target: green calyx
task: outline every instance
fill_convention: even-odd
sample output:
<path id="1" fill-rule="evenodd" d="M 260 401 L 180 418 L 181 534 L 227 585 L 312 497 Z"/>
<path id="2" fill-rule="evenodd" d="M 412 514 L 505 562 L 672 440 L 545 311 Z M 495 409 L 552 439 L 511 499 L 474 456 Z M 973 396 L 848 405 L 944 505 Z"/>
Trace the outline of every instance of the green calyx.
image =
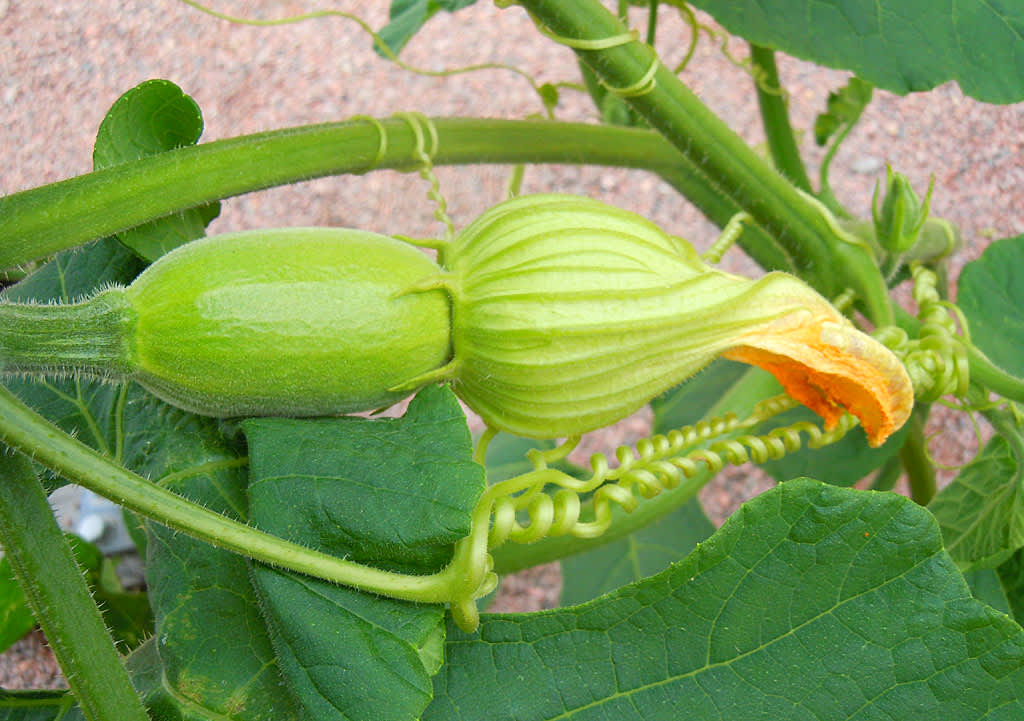
<path id="1" fill-rule="evenodd" d="M 879 208 L 878 201 L 880 188 L 876 185 L 872 206 L 876 237 L 885 250 L 893 254 L 905 253 L 915 246 L 929 213 L 930 201 L 934 185 L 934 178 L 930 184 L 923 203 L 919 198 L 906 177 L 899 173 L 895 173 L 887 166 L 886 191 Z"/>

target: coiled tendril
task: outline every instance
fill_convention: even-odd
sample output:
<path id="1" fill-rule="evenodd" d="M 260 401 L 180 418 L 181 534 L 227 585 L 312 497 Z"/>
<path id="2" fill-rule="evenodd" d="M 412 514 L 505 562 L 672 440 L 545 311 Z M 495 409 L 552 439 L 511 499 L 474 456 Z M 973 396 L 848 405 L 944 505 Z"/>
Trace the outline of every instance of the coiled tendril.
<path id="1" fill-rule="evenodd" d="M 582 538 L 599 538 L 611 525 L 614 504 L 631 513 L 641 501 L 680 487 L 685 480 L 695 480 L 703 467 L 712 476 L 728 464 L 760 463 L 781 458 L 805 445 L 814 449 L 836 442 L 858 423 L 855 417 L 846 414 L 834 429 L 826 432 L 812 422 L 802 421 L 760 435 L 740 434 L 799 404 L 785 394 L 761 401 L 745 420 L 730 413 L 636 442 L 636 447 L 620 446 L 614 454 L 618 464 L 613 468 L 603 453 L 590 456 L 591 477 L 580 480 L 549 465 L 567 457 L 580 441 L 577 435 L 553 450 L 533 450 L 527 455 L 533 467 L 531 471 L 493 485 L 481 496 L 473 512 L 473 527 L 470 535 L 458 544 L 453 564 L 459 568 L 462 582 L 454 591 L 451 606 L 454 618 L 461 628 L 476 628 L 478 614 L 474 600 L 493 590 L 497 581 L 489 551 L 507 542 L 531 543 L 549 536 L 570 535 Z M 476 460 L 483 461 L 487 445 L 496 432 L 489 428 L 478 442 Z M 591 494 L 588 514 L 584 518 L 585 494 Z"/>
<path id="2" fill-rule="evenodd" d="M 914 284 L 913 295 L 918 307 L 918 318 L 922 324 L 917 339 L 910 339 L 906 332 L 897 327 L 887 327 L 879 330 L 875 335 L 877 339 L 892 350 L 905 365 L 915 390 L 915 397 L 922 402 L 931 403 L 946 395 L 955 395 L 962 398 L 967 395 L 970 377 L 967 346 L 968 341 L 966 321 L 956 306 L 942 300 L 937 290 L 937 278 L 934 272 L 917 263 L 911 267 Z M 957 329 L 957 319 L 966 336 L 961 337 Z"/>
<path id="3" fill-rule="evenodd" d="M 603 534 L 611 523 L 614 503 L 631 512 L 639 503 L 637 496 L 648 499 L 679 486 L 683 480 L 695 478 L 701 469 L 701 464 L 713 475 L 728 464 L 759 463 L 779 459 L 802 446 L 801 432 L 806 433 L 808 446 L 818 447 L 839 440 L 857 421 L 846 416 L 837 428 L 827 433 L 813 423 L 801 422 L 760 435 L 746 434 L 724 439 L 797 405 L 787 395 L 762 401 L 745 421 L 729 414 L 639 441 L 634 448 L 622 445 L 614 452 L 618 464 L 612 469 L 605 454 L 595 454 L 590 458 L 591 477 L 582 481 L 547 465 L 563 458 L 577 445 L 578 437 L 551 452 L 529 454 L 535 470 L 512 480 L 507 493 L 495 498 L 489 546 L 493 548 L 507 542 L 530 543 L 548 536 L 571 534 L 583 538 L 594 538 Z M 584 520 L 582 495 L 591 493 L 592 518 Z M 548 484 L 560 487 L 552 496 L 543 492 Z M 524 482 L 530 483 L 522 492 L 515 487 Z M 524 523 L 517 516 L 525 511 L 528 520 Z"/>
<path id="4" fill-rule="evenodd" d="M 481 497 L 473 513 L 473 529 L 468 537 L 459 543 L 453 563 L 460 567 L 462 582 L 453 594 L 451 605 L 454 618 L 461 628 L 476 628 L 478 614 L 474 599 L 488 593 L 497 583 L 489 550 L 508 542 L 530 543 L 546 537 L 569 534 L 590 539 L 602 535 L 611 524 L 613 503 L 630 512 L 640 504 L 637 497 L 652 498 L 698 476 L 701 462 L 712 476 L 727 464 L 762 463 L 800 449 L 804 442 L 801 433 L 807 434 L 806 444 L 814 449 L 838 441 L 858 422 L 851 416 L 845 415 L 834 430 L 827 432 L 810 422 L 800 422 L 760 435 L 747 434 L 724 438 L 750 428 L 797 405 L 790 397 L 783 395 L 759 403 L 749 417 L 741 421 L 731 413 L 637 442 L 635 449 L 622 445 L 614 452 L 618 465 L 612 469 L 605 454 L 594 454 L 590 460 L 592 475 L 582 481 L 548 465 L 566 457 L 578 445 L 579 437 L 570 438 L 559 448 L 527 454 L 534 468 L 525 474 L 494 484 Z M 480 440 L 476 457 L 481 461 L 494 432 L 489 430 Z M 583 519 L 583 494 L 591 494 L 591 518 Z M 552 495 L 547 492 L 548 485 L 558 487 Z"/>

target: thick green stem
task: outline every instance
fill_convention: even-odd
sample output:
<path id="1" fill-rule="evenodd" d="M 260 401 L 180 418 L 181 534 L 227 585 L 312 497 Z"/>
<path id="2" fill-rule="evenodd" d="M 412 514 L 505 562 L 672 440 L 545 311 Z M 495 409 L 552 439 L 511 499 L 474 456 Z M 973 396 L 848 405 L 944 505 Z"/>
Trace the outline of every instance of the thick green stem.
<path id="1" fill-rule="evenodd" d="M 820 209 L 764 161 L 669 70 L 661 64 L 652 48 L 638 41 L 628 41 L 628 30 L 596 0 L 521 0 L 521 4 L 553 34 L 576 48 L 577 54 L 611 87 L 619 91 L 653 128 L 662 133 L 701 172 L 707 183 L 731 199 L 772 235 L 798 263 L 797 272 L 829 298 L 851 286 L 857 292 L 870 319 L 877 325 L 889 325 L 892 315 L 886 286 L 871 254 L 861 247 L 848 248 L 843 259 L 837 259 L 837 247 L 850 245 L 833 231 Z M 756 259 L 760 249 L 744 245 L 745 250 Z M 596 41 L 596 47 L 588 48 L 586 43 Z"/>
<path id="2" fill-rule="evenodd" d="M 0 198 L 0 269 L 20 264 L 180 211 L 239 194 L 323 176 L 381 169 L 413 170 L 418 167 L 415 135 L 408 119 L 394 118 L 379 121 L 379 126 L 362 118 L 338 123 L 284 129 L 182 148 Z M 434 165 L 548 163 L 581 163 L 646 169 L 663 175 L 714 221 L 721 226 L 741 209 L 705 183 L 703 176 L 662 137 L 648 130 L 560 122 L 438 118 L 427 121 L 436 129 L 438 141 L 431 158 Z M 766 243 L 764 232 L 747 234 Z M 381 129 L 387 140 L 382 145 Z"/>
<path id="3" fill-rule="evenodd" d="M 171 492 L 125 469 L 67 434 L 26 406 L 7 389 L 0 386 L 0 441 L 32 456 L 37 462 L 128 509 L 217 546 L 263 562 L 352 587 L 400 599 L 434 603 L 447 601 L 458 572 L 451 567 L 429 576 L 411 576 L 382 571 L 340 559 L 281 539 L 220 515 Z"/>
<path id="4" fill-rule="evenodd" d="M 759 45 L 750 44 L 751 58 L 755 68 L 754 83 L 767 142 L 776 168 L 800 189 L 808 193 L 813 193 L 811 183 L 798 149 L 794 133 L 789 118 L 787 99 L 781 87 L 773 50 Z"/>
<path id="5" fill-rule="evenodd" d="M 923 506 L 929 503 L 937 491 L 935 467 L 928 454 L 927 443 L 923 431 L 930 407 L 926 404 L 919 404 L 908 421 L 909 431 L 899 454 L 904 468 L 907 473 L 912 500 Z"/>
<path id="6" fill-rule="evenodd" d="M 0 370 L 5 373 L 46 373 L 81 372 L 104 378 L 126 378 L 130 370 L 129 332 L 134 316 L 121 289 L 109 289 L 85 301 L 73 304 L 14 304 L 0 303 Z"/>
<path id="7" fill-rule="evenodd" d="M 44 490 L 26 457 L 0 446 L 0 541 L 6 556 L 86 718 L 95 721 L 147 721 L 148 716 L 133 686 L 68 544 L 56 523 Z"/>

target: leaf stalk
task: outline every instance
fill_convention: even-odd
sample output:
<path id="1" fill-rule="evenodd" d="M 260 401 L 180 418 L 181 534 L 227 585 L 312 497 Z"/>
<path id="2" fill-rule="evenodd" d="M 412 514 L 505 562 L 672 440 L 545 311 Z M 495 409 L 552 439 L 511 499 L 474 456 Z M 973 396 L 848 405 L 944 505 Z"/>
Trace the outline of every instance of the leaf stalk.
<path id="1" fill-rule="evenodd" d="M 56 522 L 42 486 L 26 456 L 0 446 L 0 540 L 5 554 L 84 714 L 91 721 L 147 721 L 148 716 L 134 688 L 69 546 Z"/>

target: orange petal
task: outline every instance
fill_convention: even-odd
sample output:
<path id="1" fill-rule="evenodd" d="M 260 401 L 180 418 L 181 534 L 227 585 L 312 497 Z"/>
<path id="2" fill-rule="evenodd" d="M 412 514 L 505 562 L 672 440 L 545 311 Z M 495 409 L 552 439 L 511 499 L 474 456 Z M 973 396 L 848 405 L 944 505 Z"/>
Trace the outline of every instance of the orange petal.
<path id="1" fill-rule="evenodd" d="M 833 428 L 845 409 L 858 418 L 867 434 L 871 446 L 877 447 L 905 423 L 913 407 L 913 387 L 904 366 L 885 346 L 842 320 L 824 320 L 809 313 L 790 314 L 739 338 L 736 346 L 725 353 L 725 357 L 757 366 L 773 374 L 791 396 L 824 418 L 826 430 Z"/>

